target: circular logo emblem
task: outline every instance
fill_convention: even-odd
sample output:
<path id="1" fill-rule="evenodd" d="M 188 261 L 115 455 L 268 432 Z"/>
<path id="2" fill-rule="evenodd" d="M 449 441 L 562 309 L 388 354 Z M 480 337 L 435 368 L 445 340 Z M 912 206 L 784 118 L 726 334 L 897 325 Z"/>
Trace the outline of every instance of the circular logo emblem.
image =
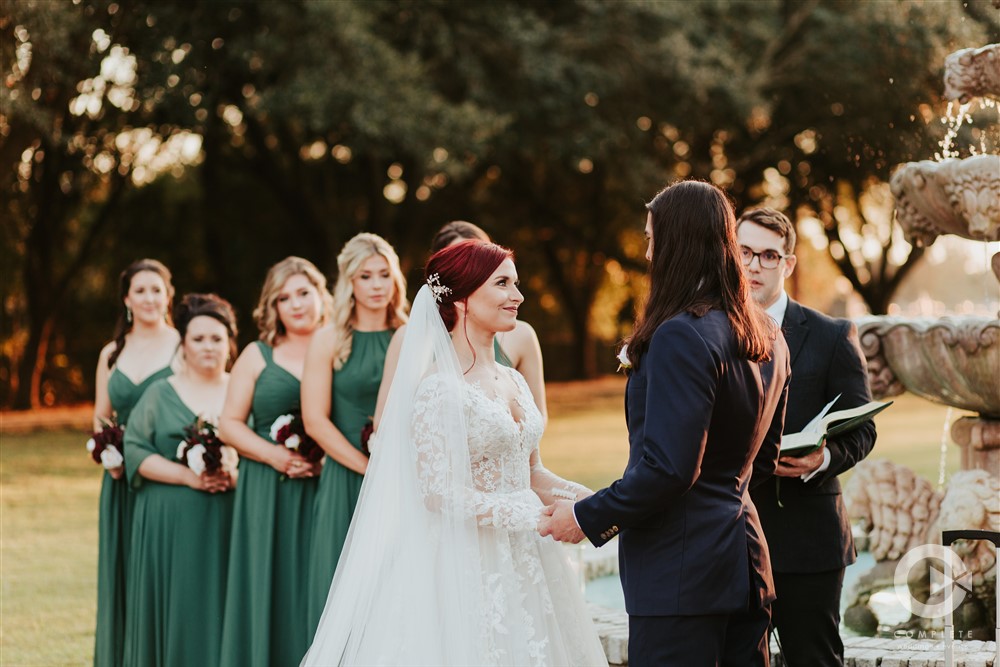
<path id="1" fill-rule="evenodd" d="M 913 614 L 928 619 L 944 618 L 949 612 L 953 612 L 962 602 L 969 591 L 960 581 L 969 574 L 961 558 L 952 550 L 941 545 L 932 545 L 928 544 L 917 547 L 907 552 L 898 562 L 894 576 L 896 595 L 902 605 L 909 608 Z M 931 583 L 930 591 L 932 599 L 938 592 L 943 593 L 942 600 L 933 604 L 925 604 L 913 598 L 907 585 L 909 574 L 913 567 L 923 560 L 929 560 Z M 906 594 L 900 593 L 906 589 Z"/>

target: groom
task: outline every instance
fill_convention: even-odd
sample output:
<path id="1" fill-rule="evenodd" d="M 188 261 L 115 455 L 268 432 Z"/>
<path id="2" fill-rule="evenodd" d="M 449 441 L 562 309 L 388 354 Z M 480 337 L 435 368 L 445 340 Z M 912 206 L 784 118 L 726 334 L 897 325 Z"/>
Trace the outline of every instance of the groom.
<path id="1" fill-rule="evenodd" d="M 766 634 L 774 592 L 764 534 L 749 495 L 750 480 L 770 476 L 776 463 L 787 393 L 788 351 L 780 335 L 774 340 L 770 361 L 753 362 L 740 353 L 740 335 L 730 322 L 751 312 L 735 240 L 735 218 L 727 199 L 708 184 L 684 181 L 664 190 L 649 205 L 648 228 L 651 290 L 645 313 L 629 343 L 633 363 L 626 390 L 626 416 L 631 451 L 623 478 L 579 502 L 561 500 L 545 508 L 538 531 L 561 541 L 577 542 L 586 537 L 598 547 L 620 534 L 619 559 L 629 625 L 628 660 L 630 667 L 720 665 L 768 665 Z M 698 315 L 697 304 L 714 298 L 704 285 L 721 285 L 729 297 Z M 701 229 L 708 219 L 715 221 L 710 230 Z"/>

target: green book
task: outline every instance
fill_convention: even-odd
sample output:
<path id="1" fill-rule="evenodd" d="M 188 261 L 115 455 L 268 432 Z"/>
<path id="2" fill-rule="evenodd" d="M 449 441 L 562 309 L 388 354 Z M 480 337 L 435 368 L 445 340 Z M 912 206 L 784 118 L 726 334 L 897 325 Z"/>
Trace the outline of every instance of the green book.
<path id="1" fill-rule="evenodd" d="M 780 454 L 790 456 L 803 456 L 818 450 L 827 438 L 853 430 L 891 405 L 893 401 L 884 402 L 874 401 L 853 408 L 831 412 L 830 409 L 841 396 L 837 395 L 801 432 L 783 435 L 781 440 Z"/>

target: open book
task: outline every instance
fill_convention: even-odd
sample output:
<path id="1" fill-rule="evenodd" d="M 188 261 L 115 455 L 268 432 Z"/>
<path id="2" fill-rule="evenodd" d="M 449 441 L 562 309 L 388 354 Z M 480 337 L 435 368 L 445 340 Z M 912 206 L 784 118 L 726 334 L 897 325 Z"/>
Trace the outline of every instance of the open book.
<path id="1" fill-rule="evenodd" d="M 891 405 L 893 401 L 883 402 L 873 401 L 854 408 L 830 412 L 830 409 L 840 397 L 840 394 L 829 403 L 799 433 L 785 434 L 781 438 L 780 455 L 805 456 L 821 447 L 826 438 L 855 429 L 863 423 Z"/>

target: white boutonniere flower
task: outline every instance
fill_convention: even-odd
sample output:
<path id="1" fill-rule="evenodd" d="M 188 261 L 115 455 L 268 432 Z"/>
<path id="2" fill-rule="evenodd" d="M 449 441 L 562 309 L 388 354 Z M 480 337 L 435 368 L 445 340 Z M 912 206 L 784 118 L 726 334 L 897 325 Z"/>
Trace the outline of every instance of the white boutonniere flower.
<path id="1" fill-rule="evenodd" d="M 617 356 L 619 362 L 618 372 L 631 370 L 632 366 L 631 362 L 628 357 L 627 350 L 628 352 L 628 344 L 624 344 L 620 350 Z"/>

